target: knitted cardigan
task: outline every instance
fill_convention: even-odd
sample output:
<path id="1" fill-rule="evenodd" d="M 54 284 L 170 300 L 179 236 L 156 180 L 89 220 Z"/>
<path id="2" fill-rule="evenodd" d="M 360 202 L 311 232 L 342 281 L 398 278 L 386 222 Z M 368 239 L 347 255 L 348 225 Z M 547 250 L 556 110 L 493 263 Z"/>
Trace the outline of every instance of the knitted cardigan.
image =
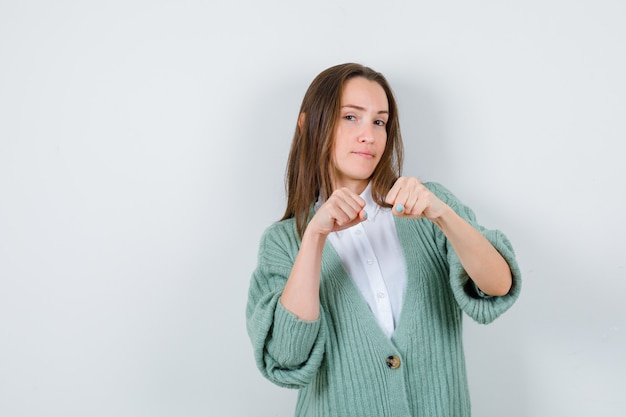
<path id="1" fill-rule="evenodd" d="M 407 219 L 395 217 L 395 223 L 406 260 L 408 280 L 400 318 L 392 339 L 386 337 L 364 299 L 344 268 L 341 260 L 328 241 L 323 249 L 320 291 L 320 317 L 314 322 L 303 322 L 283 307 L 279 299 L 299 249 L 300 241 L 293 218 L 275 223 L 266 230 L 261 239 L 257 267 L 251 277 L 246 313 L 248 333 L 252 343 L 257 366 L 265 377 L 279 386 L 299 389 L 295 417 L 470 417 L 470 403 L 462 339 L 462 311 L 483 325 L 493 321 L 513 304 L 520 292 L 520 273 L 513 250 L 507 238 L 498 230 L 488 230 L 476 224 L 474 213 L 438 183 L 425 183 L 429 189 L 481 232 L 505 258 L 512 270 L 513 284 L 508 294 L 501 297 L 482 297 L 478 295 L 450 244 L 437 226 L 428 219 Z M 399 366 L 391 367 L 387 358 L 399 359 Z"/>

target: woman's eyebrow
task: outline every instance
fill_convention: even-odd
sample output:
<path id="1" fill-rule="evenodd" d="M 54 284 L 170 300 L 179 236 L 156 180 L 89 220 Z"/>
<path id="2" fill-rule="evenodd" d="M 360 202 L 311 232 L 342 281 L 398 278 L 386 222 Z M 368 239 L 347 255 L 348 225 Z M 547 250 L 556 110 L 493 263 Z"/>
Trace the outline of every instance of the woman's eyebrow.
<path id="1" fill-rule="evenodd" d="M 340 107 L 343 109 L 346 108 L 350 108 L 361 111 L 366 111 L 366 109 L 364 107 L 356 105 L 347 104 Z M 378 114 L 389 114 L 389 111 L 387 110 L 380 110 L 379 109 Z"/>

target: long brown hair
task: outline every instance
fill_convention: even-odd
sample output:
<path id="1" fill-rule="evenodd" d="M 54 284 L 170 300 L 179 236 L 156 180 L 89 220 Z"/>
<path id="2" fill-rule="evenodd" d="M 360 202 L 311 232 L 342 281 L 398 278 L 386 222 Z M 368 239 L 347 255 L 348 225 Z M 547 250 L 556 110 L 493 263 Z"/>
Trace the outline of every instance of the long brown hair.
<path id="1" fill-rule="evenodd" d="M 332 153 L 335 130 L 339 117 L 341 95 L 345 84 L 350 78 L 361 77 L 378 83 L 386 93 L 389 109 L 389 117 L 386 125 L 387 139 L 384 152 L 371 177 L 373 199 L 378 205 L 389 207 L 383 200 L 396 179 L 400 176 L 403 159 L 403 149 L 396 102 L 391 88 L 384 76 L 368 67 L 354 63 L 347 63 L 328 68 L 319 74 L 310 85 L 304 97 L 300 110 L 301 117 L 296 127 L 287 164 L 286 176 L 287 206 L 282 220 L 295 217 L 298 234 L 302 236 L 308 222 L 312 205 L 319 197 L 325 200 L 332 194 L 331 172 L 332 168 Z"/>

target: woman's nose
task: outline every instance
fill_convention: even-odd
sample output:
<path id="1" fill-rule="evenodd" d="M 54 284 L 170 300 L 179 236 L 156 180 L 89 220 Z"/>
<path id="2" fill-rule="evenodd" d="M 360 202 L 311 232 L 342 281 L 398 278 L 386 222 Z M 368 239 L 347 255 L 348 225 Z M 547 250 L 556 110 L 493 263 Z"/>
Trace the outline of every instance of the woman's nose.
<path id="1" fill-rule="evenodd" d="M 370 143 L 374 141 L 374 135 L 373 128 L 370 126 L 364 126 L 360 133 L 359 140 L 361 142 L 366 143 Z"/>

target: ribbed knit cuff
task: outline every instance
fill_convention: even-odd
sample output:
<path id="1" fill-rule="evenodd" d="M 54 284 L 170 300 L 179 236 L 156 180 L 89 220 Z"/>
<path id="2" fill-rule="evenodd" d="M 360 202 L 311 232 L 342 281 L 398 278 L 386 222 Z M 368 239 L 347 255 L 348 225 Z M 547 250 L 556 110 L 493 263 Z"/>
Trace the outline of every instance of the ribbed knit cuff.
<path id="1" fill-rule="evenodd" d="M 463 311 L 479 323 L 484 324 L 490 323 L 510 308 L 518 297 L 521 289 L 521 274 L 511 245 L 507 238 L 499 230 L 487 230 L 482 233 L 505 259 L 509 265 L 512 273 L 512 286 L 508 294 L 501 296 L 497 296 L 484 298 L 468 293 L 467 288 L 469 277 L 455 254 L 449 254 L 450 272 L 451 286 L 456 300 Z"/>
<path id="2" fill-rule="evenodd" d="M 267 351 L 280 366 L 284 368 L 293 368 L 301 365 L 309 358 L 311 351 L 319 333 L 321 320 L 319 318 L 315 321 L 309 322 L 298 319 L 294 314 L 285 309 L 279 300 L 275 310 L 273 327 L 270 339 L 267 344 Z"/>

